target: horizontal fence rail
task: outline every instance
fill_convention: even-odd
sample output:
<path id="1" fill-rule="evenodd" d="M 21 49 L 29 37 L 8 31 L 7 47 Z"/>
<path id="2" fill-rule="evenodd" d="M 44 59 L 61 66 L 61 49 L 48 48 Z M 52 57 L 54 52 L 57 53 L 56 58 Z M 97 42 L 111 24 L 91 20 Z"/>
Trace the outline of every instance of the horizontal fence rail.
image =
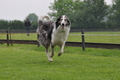
<path id="1" fill-rule="evenodd" d="M 84 30 L 81 30 L 81 34 L 68 34 L 71 35 L 80 35 L 82 38 L 81 37 L 82 41 L 83 42 L 66 42 L 65 46 L 80 47 L 84 48 L 82 49 L 85 50 L 85 47 L 92 48 L 98 48 L 113 49 L 120 49 L 120 44 L 116 44 L 106 43 L 95 43 L 85 42 L 84 37 L 85 36 L 120 36 L 120 34 L 84 34 Z M 0 33 L 0 35 L 5 35 L 6 34 L 6 39 L 0 39 L 0 43 L 3 44 L 3 43 L 7 43 L 7 45 L 8 47 L 10 43 L 12 45 L 15 44 L 32 44 L 40 46 L 39 45 L 37 41 L 38 40 L 17 40 L 11 39 L 11 35 L 16 34 L 22 34 L 20 33 L 12 33 L 8 30 L 7 32 L 6 30 L 6 33 Z M 38 33 L 37 36 L 38 37 L 39 37 Z"/>
<path id="2" fill-rule="evenodd" d="M 120 34 L 68 34 L 71 35 L 79 35 L 82 36 L 80 35 L 89 36 L 120 36 Z"/>
<path id="3" fill-rule="evenodd" d="M 98 48 L 111 49 L 120 49 L 120 44 L 116 44 L 104 43 L 92 43 L 86 42 L 85 45 L 85 47 L 92 48 Z M 39 43 L 35 40 L 9 40 L 9 43 L 20 44 L 31 44 L 36 45 Z M 79 47 L 82 47 L 82 42 L 66 42 L 65 46 Z M 7 43 L 7 40 L 3 40 L 5 39 L 1 40 L 0 41 L 1 44 L 6 43 Z"/>
<path id="4" fill-rule="evenodd" d="M 68 34 L 71 35 L 78 35 L 83 36 L 81 35 L 88 36 L 120 36 L 120 34 Z M 26 34 L 24 33 L 7 33 L 12 35 L 17 34 Z M 6 35 L 6 33 L 0 33 L 0 35 Z M 35 33 L 33 33 L 33 34 L 37 34 Z M 31 34 L 32 34 L 32 33 L 31 33 Z"/>

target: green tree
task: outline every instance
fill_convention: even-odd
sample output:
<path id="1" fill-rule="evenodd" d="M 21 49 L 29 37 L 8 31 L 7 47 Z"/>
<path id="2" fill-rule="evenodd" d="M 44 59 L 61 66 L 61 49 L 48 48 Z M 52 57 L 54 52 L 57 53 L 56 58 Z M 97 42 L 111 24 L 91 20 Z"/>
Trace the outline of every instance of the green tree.
<path id="1" fill-rule="evenodd" d="M 113 5 L 114 9 L 114 14 L 116 23 L 116 27 L 120 28 L 120 0 L 114 0 L 115 4 Z"/>
<path id="2" fill-rule="evenodd" d="M 26 18 L 28 18 L 30 20 L 31 24 L 31 27 L 30 25 L 31 29 L 37 29 L 38 23 L 37 25 L 38 17 L 35 13 L 33 13 L 29 14 Z"/>
<path id="3" fill-rule="evenodd" d="M 0 20 L 0 29 L 7 30 L 7 29 L 16 30 L 21 29 L 25 29 L 24 23 L 23 22 L 18 20 L 8 21 L 4 20 Z"/>
<path id="4" fill-rule="evenodd" d="M 8 29 L 9 23 L 8 25 L 8 21 L 4 20 L 0 20 L 0 27 L 1 31 L 3 29 Z"/>
<path id="5" fill-rule="evenodd" d="M 79 18 L 80 14 L 78 14 L 82 12 L 80 11 L 83 10 L 82 3 L 83 5 L 83 1 L 79 0 L 54 0 L 54 4 L 53 2 L 50 7 L 49 6 L 50 10 L 54 11 L 50 13 L 47 13 L 54 18 L 56 19 L 57 18 L 61 15 L 65 15 L 64 14 L 68 16 L 70 19 L 72 23 L 72 28 L 73 28 L 77 26 L 77 27 L 80 25 L 77 25 L 81 22 L 78 22 Z M 78 24 L 76 24 L 76 22 L 77 20 Z M 78 18 L 78 19 L 74 19 L 77 18 Z"/>
<path id="6" fill-rule="evenodd" d="M 14 21 L 9 21 L 9 24 L 8 22 L 10 29 L 15 30 L 25 29 L 24 23 L 22 21 L 16 20 L 12 20 Z"/>
<path id="7" fill-rule="evenodd" d="M 105 27 L 101 26 L 105 23 L 103 22 L 104 20 L 105 15 L 106 16 L 108 12 L 106 11 L 108 11 L 108 7 L 105 3 L 104 0 L 84 0 L 85 4 L 85 11 L 82 13 L 84 14 L 83 17 L 84 17 L 86 21 L 83 22 L 85 22 L 84 25 L 86 23 L 88 25 L 86 25 L 88 29 L 100 29 Z"/>
<path id="8" fill-rule="evenodd" d="M 35 13 L 31 13 L 25 18 L 27 18 L 31 21 L 29 22 L 37 22 L 38 18 L 38 17 Z"/>
<path id="9" fill-rule="evenodd" d="M 50 7 L 49 6 L 50 10 L 54 11 L 50 13 L 49 14 L 49 15 L 56 18 L 57 17 L 61 15 L 66 14 L 70 12 L 73 12 L 73 6 L 74 8 L 73 4 L 73 0 L 54 0 L 54 4 L 53 2 Z"/>
<path id="10" fill-rule="evenodd" d="M 9 29 L 14 30 L 24 30 L 25 28 L 24 22 L 19 20 L 14 20 L 10 21 L 4 20 L 0 20 L 0 29 L 5 29 L 5 30 Z M 27 17 L 27 19 L 28 17 L 31 22 L 31 29 L 37 29 L 37 22 L 38 18 L 35 14 L 31 13 L 33 14 L 29 14 Z"/>
<path id="11" fill-rule="evenodd" d="M 116 29 L 120 29 L 120 21 L 119 23 L 120 19 L 120 0 L 113 0 L 113 4 L 110 8 L 110 12 L 109 12 L 107 24 L 108 28 Z"/>
<path id="12" fill-rule="evenodd" d="M 108 11 L 108 15 L 106 17 L 106 28 L 109 29 L 113 29 L 113 27 L 115 24 L 115 19 L 114 18 L 116 17 L 113 16 L 114 12 L 114 10 L 113 6 L 109 6 Z"/>
<path id="13" fill-rule="evenodd" d="M 104 0 L 83 0 L 85 1 L 79 0 L 55 0 L 55 1 L 50 7 L 50 9 L 54 12 L 50 13 L 49 14 L 49 15 L 56 18 L 57 17 L 63 14 L 67 15 L 70 19 L 72 23 L 72 28 L 88 29 L 97 29 L 104 28 L 103 25 L 105 26 L 104 23 L 105 25 L 104 18 L 106 14 L 107 16 L 107 11 L 108 7 L 105 3 Z"/>

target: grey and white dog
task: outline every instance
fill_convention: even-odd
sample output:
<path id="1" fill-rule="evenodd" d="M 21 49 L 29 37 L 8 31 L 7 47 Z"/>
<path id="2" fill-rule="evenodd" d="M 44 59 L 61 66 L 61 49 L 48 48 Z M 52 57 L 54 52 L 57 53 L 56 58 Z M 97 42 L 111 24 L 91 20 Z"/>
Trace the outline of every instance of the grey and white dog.
<path id="1" fill-rule="evenodd" d="M 60 47 L 60 52 L 58 54 L 59 57 L 63 52 L 65 44 L 66 41 L 69 34 L 70 29 L 71 25 L 71 23 L 69 19 L 66 15 L 63 15 L 59 17 L 55 22 L 51 21 L 50 20 L 49 16 L 41 16 L 38 21 L 38 24 L 37 33 L 39 33 L 39 37 L 38 42 L 46 48 L 46 54 L 48 58 L 48 60 L 52 62 L 53 61 L 52 57 L 54 56 L 54 48 L 56 45 Z M 51 48 L 52 54 L 49 54 L 49 48 Z M 44 21 L 45 18 L 47 21 Z"/>

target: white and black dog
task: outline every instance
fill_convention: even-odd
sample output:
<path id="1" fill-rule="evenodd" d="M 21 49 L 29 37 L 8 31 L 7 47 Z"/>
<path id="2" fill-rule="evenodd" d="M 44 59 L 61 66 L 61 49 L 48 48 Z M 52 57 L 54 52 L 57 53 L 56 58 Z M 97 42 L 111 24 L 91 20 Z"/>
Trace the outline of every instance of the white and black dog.
<path id="1" fill-rule="evenodd" d="M 38 42 L 43 45 L 46 49 L 46 54 L 48 58 L 49 61 L 53 61 L 52 57 L 54 56 L 54 48 L 56 45 L 60 47 L 60 52 L 58 54 L 59 57 L 63 52 L 63 48 L 64 50 L 65 43 L 69 34 L 70 29 L 71 25 L 71 23 L 69 19 L 66 15 L 63 15 L 59 17 L 55 22 L 49 21 L 51 19 L 47 16 L 41 16 L 38 21 L 38 24 L 37 33 L 39 33 L 39 37 Z M 49 47 L 51 48 L 52 54 L 49 54 Z M 43 20 L 46 18 L 48 20 L 47 22 Z"/>

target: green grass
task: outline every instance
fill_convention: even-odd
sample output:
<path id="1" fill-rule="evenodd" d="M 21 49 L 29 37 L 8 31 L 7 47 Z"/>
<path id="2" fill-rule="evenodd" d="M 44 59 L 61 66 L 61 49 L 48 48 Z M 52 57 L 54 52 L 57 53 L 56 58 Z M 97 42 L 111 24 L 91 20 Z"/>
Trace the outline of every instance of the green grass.
<path id="1" fill-rule="evenodd" d="M 120 32 L 85 32 L 85 34 L 91 34 L 91 35 L 85 35 L 85 42 L 94 42 L 94 43 L 117 43 L 117 44 L 120 44 L 120 36 L 105 36 L 110 34 L 119 34 L 120 35 Z M 69 37 L 68 37 L 68 41 L 81 42 L 83 40 L 81 39 L 81 35 L 72 35 L 72 34 L 81 34 L 81 33 L 70 33 L 71 35 L 69 35 Z M 102 36 L 102 35 L 99 34 L 106 34 Z M 94 35 L 94 34 L 97 34 L 97 35 Z M 93 34 L 93 35 L 92 35 Z"/>
<path id="2" fill-rule="evenodd" d="M 84 53 L 80 47 L 65 47 L 65 50 L 63 55 L 59 57 L 57 55 L 59 49 L 57 46 L 55 49 L 55 55 L 53 58 L 54 61 L 53 62 L 49 62 L 45 54 L 45 49 L 42 47 L 38 47 L 35 45 L 25 45 L 15 44 L 12 46 L 7 47 L 6 44 L 2 44 L 4 45 L 0 45 L 0 80 L 120 80 L 120 75 L 119 77 L 120 71 L 120 50 L 115 49 L 111 50 L 105 49 L 94 49 L 87 48 L 85 52 Z"/>

